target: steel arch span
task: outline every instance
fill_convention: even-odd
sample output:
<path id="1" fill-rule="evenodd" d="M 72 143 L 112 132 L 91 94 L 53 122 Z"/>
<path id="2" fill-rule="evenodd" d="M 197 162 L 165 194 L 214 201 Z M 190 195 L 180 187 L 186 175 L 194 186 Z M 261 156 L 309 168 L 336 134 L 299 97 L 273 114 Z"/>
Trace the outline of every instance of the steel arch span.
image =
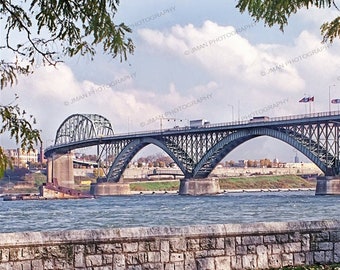
<path id="1" fill-rule="evenodd" d="M 339 164 L 340 112 L 328 112 L 311 115 L 303 115 L 272 118 L 259 122 L 248 121 L 217 124 L 212 124 L 200 127 L 188 127 L 114 135 L 111 125 L 107 119 L 98 115 L 72 115 L 66 119 L 58 129 L 56 137 L 56 144 L 45 151 L 45 156 L 50 156 L 54 153 L 66 153 L 78 148 L 93 146 L 102 147 L 104 152 L 109 153 L 110 159 L 106 159 L 106 180 L 115 182 L 119 181 L 125 169 L 134 156 L 144 147 L 151 144 L 156 145 L 167 153 L 179 167 L 186 178 L 206 178 L 220 161 L 234 149 L 245 142 L 260 136 L 268 136 L 282 141 L 296 149 L 317 165 L 326 176 L 332 176 L 339 175 Z"/>
<path id="2" fill-rule="evenodd" d="M 114 135 L 113 129 L 111 124 L 109 120 L 101 115 L 95 114 L 73 114 L 64 120 L 62 124 L 58 128 L 55 139 L 55 145 L 67 144 L 86 140 Z"/>
<path id="3" fill-rule="evenodd" d="M 142 149 L 148 145 L 152 144 L 157 146 L 169 155 L 179 167 L 181 171 L 185 173 L 186 169 L 178 158 L 166 145 L 162 140 L 157 139 L 149 137 L 144 138 L 139 138 L 126 143 L 126 144 L 116 157 L 114 160 L 106 177 L 108 182 L 118 182 L 121 178 L 122 175 L 129 163 L 138 152 Z"/>
<path id="4" fill-rule="evenodd" d="M 194 178 L 206 178 L 210 173 L 223 158 L 233 150 L 245 142 L 261 136 L 268 136 L 285 142 L 299 151 L 312 161 L 326 174 L 329 170 L 328 165 L 332 168 L 333 163 L 328 164 L 323 160 L 323 156 L 326 152 L 326 149 L 322 149 L 322 146 L 318 145 L 315 141 L 311 140 L 311 143 L 309 147 L 303 144 L 303 140 L 310 140 L 310 139 L 304 136 L 289 136 L 289 132 L 287 133 L 273 129 L 263 128 L 257 128 L 259 129 L 246 130 L 242 130 L 231 134 L 226 137 L 209 150 L 195 167 L 193 175 Z M 331 159 L 337 164 L 340 162 L 333 157 Z M 334 171 L 334 173 L 338 173 L 340 171 Z"/>
<path id="5" fill-rule="evenodd" d="M 323 156 L 327 151 L 314 141 L 307 137 L 300 134 L 299 136 L 288 131 L 284 132 L 281 130 L 266 128 L 255 128 L 253 129 L 245 129 L 235 132 L 229 134 L 207 150 L 199 162 L 195 164 L 192 157 L 182 149 L 178 148 L 174 149 L 174 144 L 171 144 L 169 140 L 161 140 L 152 138 L 138 139 L 132 141 L 125 146 L 111 165 L 110 170 L 107 176 L 109 181 L 118 182 L 127 166 L 132 159 L 141 149 L 150 144 L 158 146 L 168 154 L 180 168 L 186 178 L 206 178 L 223 158 L 233 150 L 245 142 L 260 136 L 268 136 L 285 142 L 299 151 L 312 161 L 326 174 L 329 169 L 326 165 L 334 165 L 323 162 Z M 304 145 L 305 140 L 310 140 L 312 143 L 308 146 Z M 171 149 L 168 147 L 170 144 L 173 148 Z M 336 160 L 333 156 L 331 160 Z"/>

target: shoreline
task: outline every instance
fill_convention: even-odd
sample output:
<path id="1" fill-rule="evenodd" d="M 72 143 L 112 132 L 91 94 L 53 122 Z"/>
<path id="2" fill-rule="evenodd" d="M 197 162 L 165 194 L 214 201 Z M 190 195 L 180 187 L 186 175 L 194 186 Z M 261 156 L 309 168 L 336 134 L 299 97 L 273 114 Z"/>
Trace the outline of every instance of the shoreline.
<path id="1" fill-rule="evenodd" d="M 233 189 L 219 190 L 221 191 L 215 195 L 230 193 L 245 193 L 266 192 L 286 192 L 307 191 L 314 191 L 317 189 L 313 188 L 274 188 L 270 189 Z M 178 191 L 156 190 L 158 191 L 130 191 L 131 195 L 159 195 L 174 194 L 178 194 Z"/>

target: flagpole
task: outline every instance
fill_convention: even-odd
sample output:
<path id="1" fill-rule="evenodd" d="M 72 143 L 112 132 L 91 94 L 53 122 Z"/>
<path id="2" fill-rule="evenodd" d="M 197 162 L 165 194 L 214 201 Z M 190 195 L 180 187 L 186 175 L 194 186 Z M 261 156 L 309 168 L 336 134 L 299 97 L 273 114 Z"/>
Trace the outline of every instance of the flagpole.
<path id="1" fill-rule="evenodd" d="M 331 111 L 331 87 L 336 85 L 334 83 L 333 85 L 329 85 L 329 114 Z"/>

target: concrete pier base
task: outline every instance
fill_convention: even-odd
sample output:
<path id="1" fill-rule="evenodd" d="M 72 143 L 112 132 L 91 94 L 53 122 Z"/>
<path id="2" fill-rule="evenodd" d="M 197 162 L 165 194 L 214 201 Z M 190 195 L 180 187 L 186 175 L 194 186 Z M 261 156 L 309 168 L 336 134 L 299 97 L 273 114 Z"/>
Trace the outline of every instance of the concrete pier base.
<path id="1" fill-rule="evenodd" d="M 125 183 L 101 182 L 103 183 L 95 183 L 91 184 L 90 191 L 91 195 L 98 196 L 103 196 L 122 195 L 130 195 L 130 188 L 129 184 Z"/>
<path id="2" fill-rule="evenodd" d="M 216 194 L 220 193 L 220 188 L 218 179 L 212 178 L 206 178 L 204 179 L 182 179 L 180 180 L 180 184 L 179 195 L 201 195 Z"/>
<path id="3" fill-rule="evenodd" d="M 328 176 L 324 177 L 318 177 L 317 180 L 316 190 L 315 195 L 340 195 L 340 177 L 331 177 Z"/>

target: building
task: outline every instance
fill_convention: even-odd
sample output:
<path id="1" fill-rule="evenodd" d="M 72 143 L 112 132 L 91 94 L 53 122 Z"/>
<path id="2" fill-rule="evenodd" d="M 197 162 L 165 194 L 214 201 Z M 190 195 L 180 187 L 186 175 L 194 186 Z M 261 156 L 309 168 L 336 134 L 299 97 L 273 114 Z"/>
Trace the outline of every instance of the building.
<path id="1" fill-rule="evenodd" d="M 12 160 L 14 166 L 23 167 L 27 167 L 27 164 L 31 162 L 34 163 L 38 163 L 39 151 L 35 150 L 35 149 L 28 152 L 25 151 L 20 148 L 16 148 L 18 149 L 7 149 L 5 150 L 5 154 L 8 158 Z"/>

